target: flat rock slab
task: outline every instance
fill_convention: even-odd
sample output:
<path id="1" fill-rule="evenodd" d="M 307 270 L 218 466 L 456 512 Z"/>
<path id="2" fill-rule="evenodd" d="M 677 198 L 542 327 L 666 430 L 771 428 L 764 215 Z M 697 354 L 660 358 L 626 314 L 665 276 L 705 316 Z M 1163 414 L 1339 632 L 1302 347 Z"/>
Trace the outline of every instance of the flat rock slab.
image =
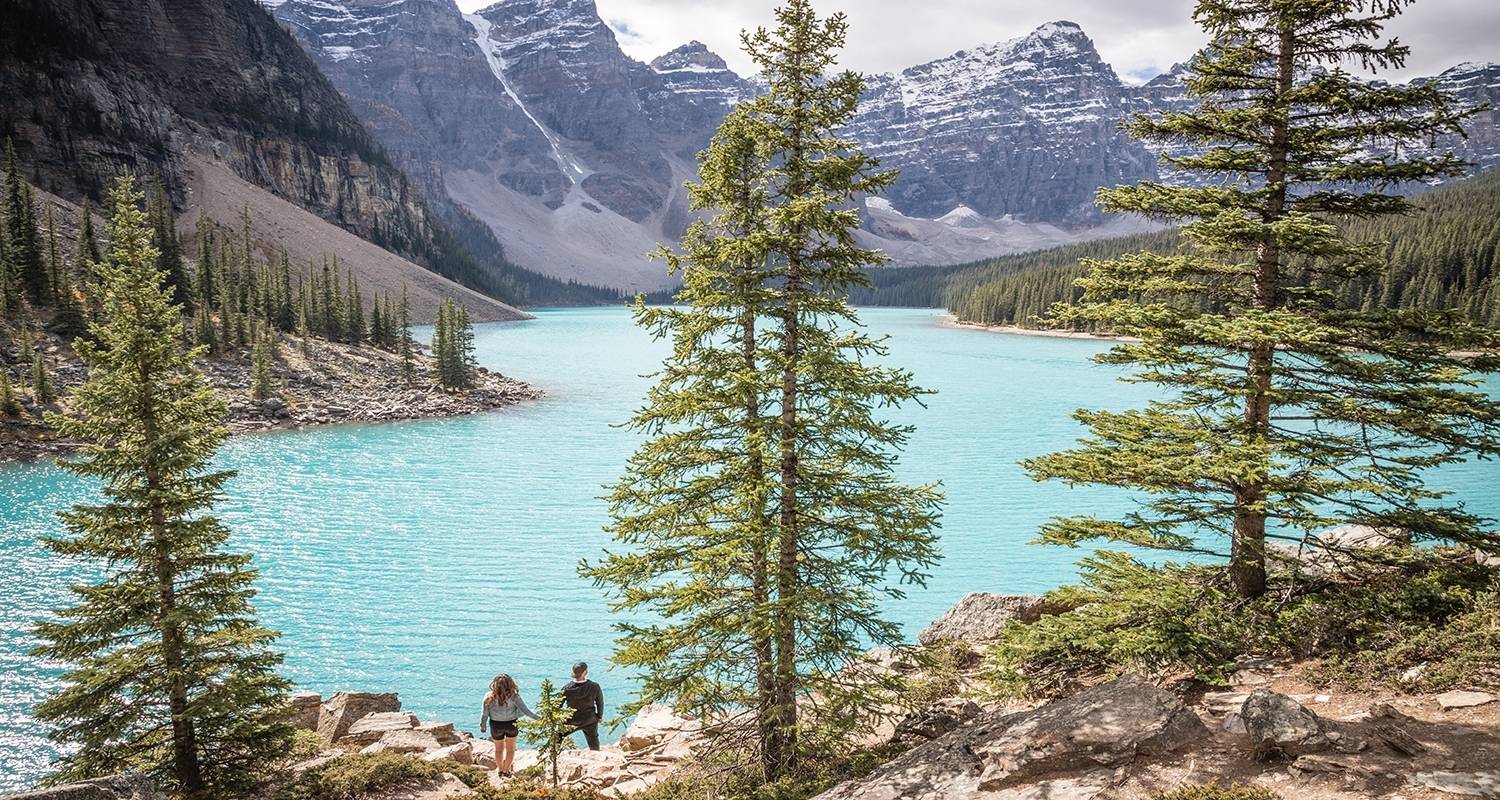
<path id="1" fill-rule="evenodd" d="M 1500 771 L 1470 773 L 1440 772 L 1420 772 L 1413 776 L 1412 783 L 1418 786 L 1449 794 L 1468 797 L 1491 798 L 1500 798 Z"/>
<path id="2" fill-rule="evenodd" d="M 1481 706 L 1494 702 L 1496 698 L 1488 693 L 1475 691 L 1456 690 L 1437 695 L 1435 699 L 1443 710 L 1460 709 Z"/>
<path id="3" fill-rule="evenodd" d="M 1204 724 L 1178 698 L 1138 676 L 1126 676 L 1032 711 L 1015 713 L 989 712 L 945 735 L 910 750 L 866 776 L 840 785 L 820 796 L 820 800 L 943 800 L 972 797 L 994 800 L 1019 800 L 1040 785 L 1051 785 L 1052 798 L 1090 798 L 1105 790 L 1104 775 L 1140 756 L 1153 756 L 1184 749 L 1210 736 Z"/>
<path id="4" fill-rule="evenodd" d="M 392 711 L 368 714 L 350 726 L 344 736 L 339 737 L 336 741 L 347 741 L 369 743 L 379 739 L 388 732 L 415 728 L 418 723 L 417 716 L 409 712 Z"/>
<path id="5" fill-rule="evenodd" d="M 920 632 L 917 641 L 927 647 L 946 641 L 959 641 L 977 644 L 988 642 L 999 638 L 1008 622 L 1014 618 L 1029 623 L 1043 614 L 1045 604 L 1041 597 L 994 594 L 990 593 L 971 593 Z"/>

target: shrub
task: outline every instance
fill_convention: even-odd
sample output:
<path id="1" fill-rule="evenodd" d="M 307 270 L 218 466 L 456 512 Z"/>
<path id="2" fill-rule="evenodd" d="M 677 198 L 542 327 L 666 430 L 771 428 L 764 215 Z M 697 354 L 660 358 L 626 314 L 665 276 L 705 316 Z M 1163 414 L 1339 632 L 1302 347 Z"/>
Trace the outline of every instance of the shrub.
<path id="1" fill-rule="evenodd" d="M 1148 800 L 1280 800 L 1280 795 L 1268 789 L 1247 785 L 1238 785 L 1223 787 L 1215 784 L 1181 787 L 1173 790 L 1152 794 Z"/>
<path id="2" fill-rule="evenodd" d="M 290 757 L 301 760 L 315 756 L 322 751 L 324 744 L 324 738 L 315 731 L 299 729 L 293 733 Z"/>
<path id="3" fill-rule="evenodd" d="M 1087 680 L 1134 670 L 1156 677 L 1183 672 L 1208 683 L 1223 684 L 1238 657 L 1251 654 L 1322 660 L 1311 676 L 1325 683 L 1352 686 L 1385 684 L 1408 689 L 1441 690 L 1462 683 L 1500 683 L 1500 576 L 1457 547 L 1379 552 L 1380 561 L 1357 565 L 1335 577 L 1312 577 L 1287 571 L 1273 574 L 1269 591 L 1258 600 L 1242 600 L 1234 594 L 1223 566 L 1167 564 L 1149 567 L 1122 553 L 1103 552 L 1082 561 L 1082 582 L 1049 593 L 1048 599 L 1069 610 L 1028 624 L 1012 623 L 987 656 L 986 679 L 993 693 L 1007 697 L 1047 697 L 1067 694 Z M 1402 682 L 1403 672 L 1422 666 L 1420 679 Z"/>
<path id="4" fill-rule="evenodd" d="M 358 754 L 341 756 L 305 772 L 295 783 L 284 788 L 277 795 L 277 800 L 356 800 L 368 793 L 395 786 L 432 780 L 449 770 L 437 764 L 425 762 L 407 755 L 382 753 L 370 755 Z"/>

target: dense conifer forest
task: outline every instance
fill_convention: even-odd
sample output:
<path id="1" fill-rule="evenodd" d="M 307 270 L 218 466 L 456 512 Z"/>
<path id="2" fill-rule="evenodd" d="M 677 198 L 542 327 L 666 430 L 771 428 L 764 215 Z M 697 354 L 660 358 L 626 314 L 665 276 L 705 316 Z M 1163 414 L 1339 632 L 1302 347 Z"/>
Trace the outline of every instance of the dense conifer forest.
<path id="1" fill-rule="evenodd" d="M 1381 217 L 1347 224 L 1347 231 L 1357 241 L 1382 242 L 1393 269 L 1376 278 L 1362 281 L 1346 289 L 1346 301 L 1365 308 L 1455 308 L 1490 326 L 1500 326 L 1500 269 L 1496 269 L 1500 245 L 1500 219 L 1493 211 L 1500 206 L 1500 173 L 1490 172 L 1426 193 L 1417 202 L 1419 210 L 1407 216 Z M 1053 303 L 1078 300 L 1080 292 L 1073 282 L 1087 272 L 1082 260 L 1110 258 L 1144 249 L 1160 251 L 1182 247 L 1176 232 L 1162 231 L 1010 255 L 959 266 L 877 270 L 874 276 L 878 288 L 855 297 L 863 305 L 945 307 L 964 321 L 1037 328 Z"/>

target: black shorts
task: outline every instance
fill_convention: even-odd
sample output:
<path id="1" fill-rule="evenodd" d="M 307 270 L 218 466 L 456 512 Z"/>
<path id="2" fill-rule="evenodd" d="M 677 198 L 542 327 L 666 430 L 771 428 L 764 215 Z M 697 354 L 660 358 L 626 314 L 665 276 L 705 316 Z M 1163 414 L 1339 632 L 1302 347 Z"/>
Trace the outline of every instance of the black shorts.
<path id="1" fill-rule="evenodd" d="M 517 721 L 496 721 L 492 720 L 489 724 L 490 730 L 490 738 L 496 740 L 512 738 L 516 738 L 518 734 Z"/>

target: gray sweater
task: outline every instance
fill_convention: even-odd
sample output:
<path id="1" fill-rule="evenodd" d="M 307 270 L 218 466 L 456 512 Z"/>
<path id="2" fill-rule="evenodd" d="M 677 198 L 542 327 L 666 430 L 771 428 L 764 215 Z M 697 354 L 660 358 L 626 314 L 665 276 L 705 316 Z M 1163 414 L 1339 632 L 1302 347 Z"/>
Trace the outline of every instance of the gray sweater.
<path id="1" fill-rule="evenodd" d="M 496 700 L 491 700 L 485 703 L 482 712 L 480 727 L 481 731 L 485 730 L 489 721 L 510 723 L 516 721 L 522 716 L 536 719 L 537 715 L 529 709 L 519 694 L 510 700 L 502 703 Z"/>

